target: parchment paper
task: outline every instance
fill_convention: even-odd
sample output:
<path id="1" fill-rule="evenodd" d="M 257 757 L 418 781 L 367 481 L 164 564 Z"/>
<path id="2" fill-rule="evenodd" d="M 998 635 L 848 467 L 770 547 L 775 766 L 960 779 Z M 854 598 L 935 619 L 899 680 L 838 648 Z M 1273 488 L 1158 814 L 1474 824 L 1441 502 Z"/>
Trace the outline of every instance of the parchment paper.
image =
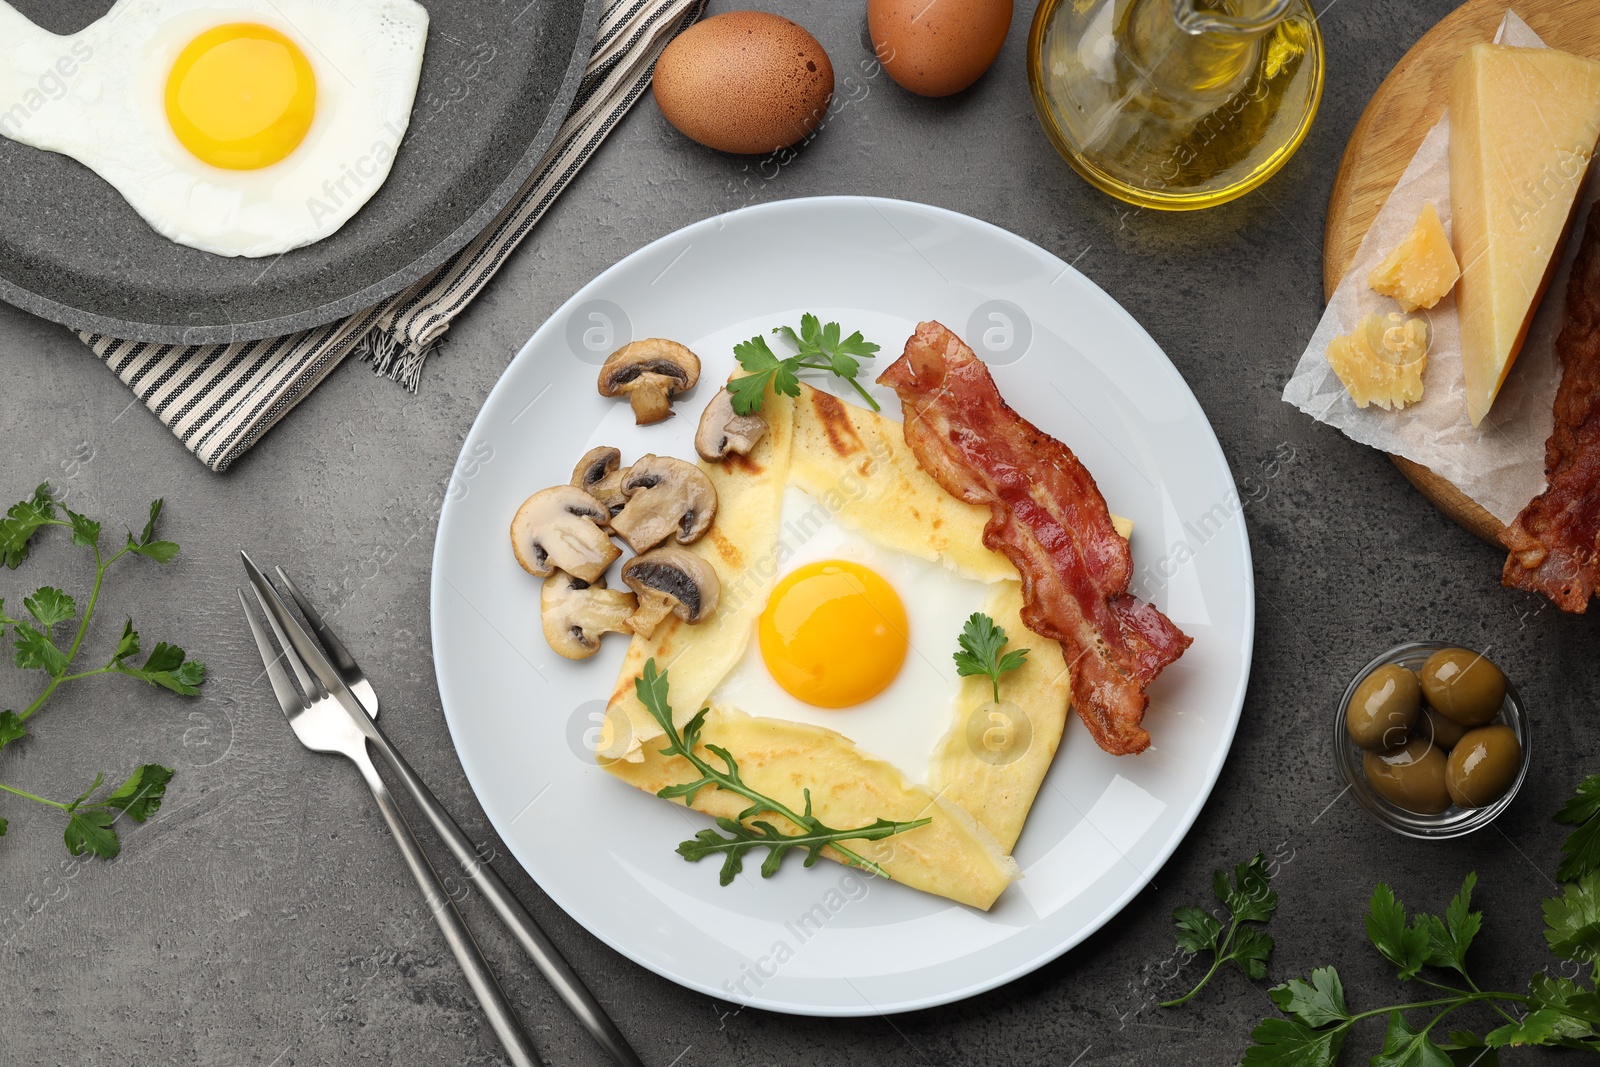
<path id="1" fill-rule="evenodd" d="M 1592 168 L 1580 202 L 1575 230 L 1519 355 L 1488 416 L 1474 429 L 1467 416 L 1457 313 L 1453 293 L 1430 310 L 1416 312 L 1429 320 L 1431 338 L 1422 400 L 1399 411 L 1356 407 L 1326 360 L 1327 345 L 1338 335 L 1350 333 L 1366 314 L 1399 310 L 1395 302 L 1371 291 L 1366 280 L 1371 269 L 1406 236 L 1426 202 L 1432 201 L 1448 233 L 1451 225 L 1447 114 L 1427 135 L 1363 241 L 1349 271 L 1343 276 L 1282 395 L 1284 400 L 1357 441 L 1421 463 L 1456 486 L 1500 520 L 1508 524 L 1544 486 L 1544 445 L 1553 425 L 1552 406 L 1560 371 L 1553 344 L 1563 320 L 1567 282 L 1589 205 L 1600 195 L 1600 168 Z M 1544 47 L 1543 42 L 1524 21 L 1509 9 L 1494 40 L 1519 47 Z"/>

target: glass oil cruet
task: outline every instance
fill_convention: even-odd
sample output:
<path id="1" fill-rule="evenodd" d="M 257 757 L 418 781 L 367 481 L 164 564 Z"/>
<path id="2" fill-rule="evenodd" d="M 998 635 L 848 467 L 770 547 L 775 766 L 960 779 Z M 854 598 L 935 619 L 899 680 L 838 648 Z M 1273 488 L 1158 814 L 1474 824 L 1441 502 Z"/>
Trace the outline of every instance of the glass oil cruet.
<path id="1" fill-rule="evenodd" d="M 1237 198 L 1265 181 L 1294 153 L 1308 132 L 1320 99 L 1324 74 L 1323 41 L 1308 0 L 1043 0 L 1035 16 L 1029 40 L 1029 77 L 1036 111 L 1058 150 L 1087 181 L 1125 202 L 1158 209 L 1183 210 L 1212 206 Z"/>

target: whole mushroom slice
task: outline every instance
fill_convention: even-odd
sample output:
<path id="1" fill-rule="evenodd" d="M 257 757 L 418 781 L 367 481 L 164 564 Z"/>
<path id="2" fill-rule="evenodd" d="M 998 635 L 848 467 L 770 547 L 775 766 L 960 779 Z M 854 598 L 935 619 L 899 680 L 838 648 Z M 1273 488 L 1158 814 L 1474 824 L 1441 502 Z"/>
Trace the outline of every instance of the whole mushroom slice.
<path id="1" fill-rule="evenodd" d="M 598 446 L 585 453 L 574 469 L 570 484 L 589 493 L 606 506 L 610 514 L 614 515 L 621 510 L 626 500 L 619 485 L 626 471 L 620 470 L 621 454 L 619 449 L 608 446 Z"/>
<path id="2" fill-rule="evenodd" d="M 587 582 L 596 581 L 621 553 L 603 528 L 610 518 L 609 510 L 592 495 L 571 485 L 561 485 L 542 490 L 527 499 L 518 510 L 511 523 L 511 541 L 517 560 L 524 569 L 537 577 L 547 577 L 558 568 Z"/>
<path id="3" fill-rule="evenodd" d="M 671 397 L 694 387 L 700 374 L 700 361 L 692 351 L 679 343 L 661 338 L 647 338 L 622 347 L 608 357 L 599 373 L 598 390 L 603 397 L 625 395 L 630 399 L 637 425 L 647 425 L 664 420 L 672 414 Z"/>
<path id="4" fill-rule="evenodd" d="M 630 467 L 621 481 L 621 489 L 626 499 L 623 509 L 611 518 L 611 527 L 636 552 L 644 552 L 673 536 L 679 544 L 690 544 L 703 535 L 713 521 L 718 501 L 716 490 L 709 477 L 694 464 L 674 457 L 663 457 L 647 454 Z"/>
<path id="5" fill-rule="evenodd" d="M 743 416 L 737 415 L 732 405 L 732 394 L 725 388 L 717 391 L 702 413 L 695 439 L 696 452 L 707 462 L 718 462 L 730 453 L 748 454 L 769 428 L 763 417 L 755 414 Z"/>
<path id="6" fill-rule="evenodd" d="M 667 545 L 634 557 L 623 567 L 622 579 L 638 596 L 638 608 L 628 620 L 635 633 L 649 638 L 663 620 L 674 614 L 689 624 L 701 622 L 715 611 L 720 595 L 720 581 L 710 563 L 700 556 L 683 548 Z"/>
<path id="7" fill-rule="evenodd" d="M 628 619 L 637 609 L 636 597 L 631 593 L 607 588 L 603 577 L 590 582 L 558 569 L 546 578 L 541 591 L 541 617 L 543 632 L 552 649 L 561 656 L 574 660 L 590 658 L 599 650 L 602 636 L 607 632 L 631 633 Z"/>

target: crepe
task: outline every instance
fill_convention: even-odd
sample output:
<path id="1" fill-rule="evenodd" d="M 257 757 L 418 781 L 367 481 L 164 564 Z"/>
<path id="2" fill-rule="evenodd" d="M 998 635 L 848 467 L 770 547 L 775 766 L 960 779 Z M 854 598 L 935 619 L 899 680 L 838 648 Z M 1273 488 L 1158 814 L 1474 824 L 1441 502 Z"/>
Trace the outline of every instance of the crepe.
<path id="1" fill-rule="evenodd" d="M 1023 710 L 1027 746 L 997 759 L 969 741 L 972 722 L 992 696 L 988 678 L 963 678 L 953 701 L 949 729 L 930 757 L 929 787 L 910 782 L 900 770 L 827 727 L 758 716 L 761 708 L 712 707 L 700 743 L 725 747 L 736 756 L 746 782 L 800 811 L 807 786 L 817 815 L 831 826 L 866 825 L 880 817 L 898 821 L 929 817 L 930 824 L 877 842 L 855 842 L 851 847 L 909 886 L 986 910 L 1019 872 L 1009 856 L 1061 740 L 1068 712 L 1069 674 L 1057 643 L 1028 632 L 1021 621 L 1022 593 L 1016 570 L 981 541 L 989 509 L 953 498 L 923 472 L 905 443 L 900 422 L 803 385 L 798 399 L 768 393 L 762 411 L 771 428 L 749 455 L 702 466 L 717 487 L 720 508 L 710 534 L 691 548 L 712 563 L 724 586 L 714 618 L 692 628 L 671 617 L 651 638 L 634 637 L 613 691 L 597 756 L 611 774 L 648 792 L 697 777 L 684 759 L 660 755 L 662 731 L 637 699 L 633 684 L 651 657 L 668 675 L 675 724 L 682 725 L 705 704 L 743 655 L 784 561 L 778 526 L 785 484 L 794 484 L 822 503 L 835 519 L 885 548 L 943 565 L 993 587 L 986 610 L 1030 654 L 1023 668 L 1002 675 L 1000 699 Z M 709 787 L 694 796 L 694 808 L 733 818 L 747 805 L 743 799 Z"/>

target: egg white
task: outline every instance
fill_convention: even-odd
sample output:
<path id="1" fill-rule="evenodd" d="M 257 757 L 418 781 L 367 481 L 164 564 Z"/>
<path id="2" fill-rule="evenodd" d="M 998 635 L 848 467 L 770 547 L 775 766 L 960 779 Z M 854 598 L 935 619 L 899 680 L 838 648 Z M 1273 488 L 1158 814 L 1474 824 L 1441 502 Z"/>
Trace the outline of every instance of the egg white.
<path id="1" fill-rule="evenodd" d="M 0 134 L 37 148 L 71 156 L 107 180 L 156 231 L 178 243 L 225 256 L 271 256 L 324 239 L 352 218 L 386 180 L 409 121 L 425 47 L 428 15 L 415 0 L 119 0 L 104 17 L 74 35 L 58 36 L 40 29 L 0 0 Z M 164 89 L 174 60 L 192 39 L 211 27 L 236 22 L 260 23 L 278 30 L 302 48 L 318 80 L 315 118 L 305 139 L 286 159 L 257 171 L 238 171 L 212 167 L 187 152 L 165 116 Z"/>
<path id="2" fill-rule="evenodd" d="M 893 682 L 875 697 L 849 708 L 833 709 L 814 707 L 789 694 L 770 676 L 754 633 L 741 660 L 714 692 L 710 701 L 758 716 L 805 722 L 830 728 L 856 742 L 865 752 L 894 764 L 912 783 L 928 784 L 930 756 L 953 722 L 959 680 L 952 657 L 965 620 L 974 612 L 983 610 L 993 590 L 988 584 L 960 576 L 941 565 L 878 546 L 859 533 L 840 525 L 824 504 L 792 485 L 785 489 L 776 559 L 779 579 L 799 567 L 816 561 L 838 559 L 859 563 L 877 572 L 897 591 L 905 607 L 910 629 L 907 659 Z"/>

